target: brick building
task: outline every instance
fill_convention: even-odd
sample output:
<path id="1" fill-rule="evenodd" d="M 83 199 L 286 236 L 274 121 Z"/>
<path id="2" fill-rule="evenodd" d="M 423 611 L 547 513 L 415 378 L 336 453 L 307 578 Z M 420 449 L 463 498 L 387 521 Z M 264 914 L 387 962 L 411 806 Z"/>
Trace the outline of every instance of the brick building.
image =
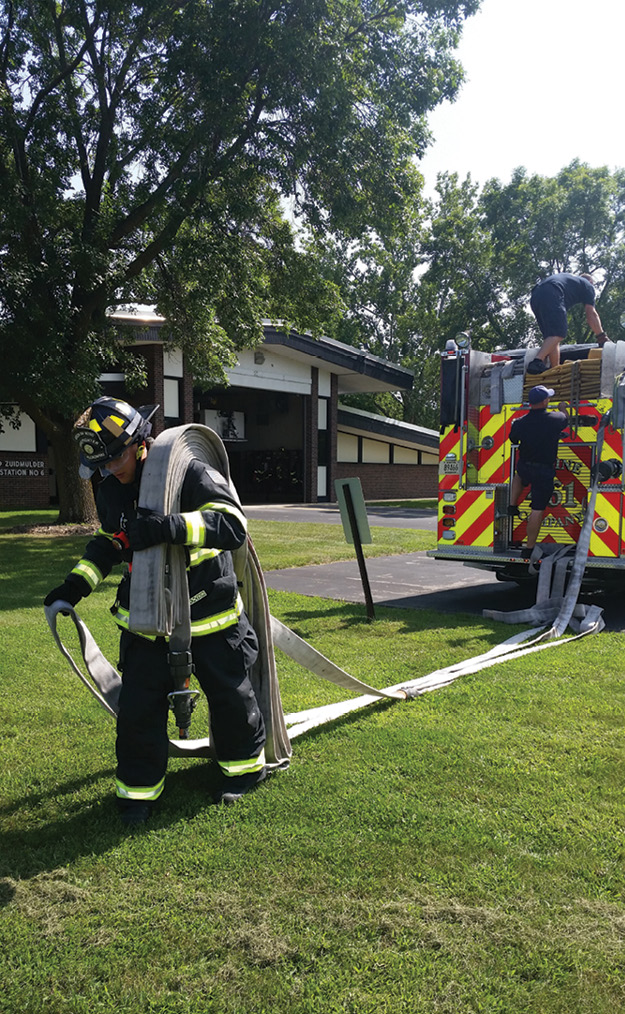
<path id="1" fill-rule="evenodd" d="M 412 372 L 362 351 L 327 338 L 316 339 L 266 323 L 264 345 L 240 352 L 238 365 L 228 372 L 229 386 L 206 391 L 195 390 L 181 353 L 163 349 L 163 319 L 155 316 L 116 315 L 118 322 L 138 329 L 134 349 L 146 358 L 148 384 L 138 397 L 126 395 L 122 372 L 101 375 L 102 394 L 127 398 L 134 404 L 155 403 L 160 406 L 154 418 L 154 431 L 192 421 L 207 424 L 221 434 L 229 455 L 234 482 L 244 503 L 334 501 L 333 479 L 359 475 L 366 498 L 392 499 L 436 495 L 438 432 L 342 406 L 338 400 L 343 393 L 410 390 L 413 379 Z M 56 502 L 54 462 L 46 441 L 30 419 L 22 415 L 17 431 L 7 426 L 0 436 L 0 509 L 48 507 Z"/>

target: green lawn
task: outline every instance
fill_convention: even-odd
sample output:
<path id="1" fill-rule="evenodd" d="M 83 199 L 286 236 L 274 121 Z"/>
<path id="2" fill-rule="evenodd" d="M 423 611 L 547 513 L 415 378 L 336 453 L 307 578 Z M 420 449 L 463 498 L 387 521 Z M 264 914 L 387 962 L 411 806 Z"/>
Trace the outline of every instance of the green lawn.
<path id="1" fill-rule="evenodd" d="M 41 598 L 65 573 L 85 539 L 0 535 L 1 714 L 0 881 L 0 1011 L 49 1014 L 433 1014 L 525 1014 L 610 1014 L 625 1008 L 625 801 L 623 635 L 606 633 L 488 669 L 410 703 L 377 704 L 295 740 L 292 765 L 233 808 L 206 805 L 214 767 L 203 761 L 172 761 L 160 812 L 149 829 L 130 837 L 116 824 L 112 795 L 115 727 L 82 687 L 53 644 L 40 607 Z M 272 612 L 353 675 L 383 687 L 480 653 L 515 630 L 475 617 L 376 607 L 377 621 L 369 624 L 362 606 L 269 591 Z M 303 672 L 279 655 L 279 675 L 285 710 L 293 711 L 349 696 Z M 116 639 L 107 611 L 115 585 L 110 580 L 79 608 L 93 633 L 114 662 Z M 254 523 L 252 532 L 261 560 L 274 560 L 284 523 Z M 194 735 L 203 735 L 204 710 L 194 716 Z"/>
<path id="2" fill-rule="evenodd" d="M 259 553 L 263 569 L 268 570 L 310 564 L 321 564 L 338 560 L 355 559 L 355 548 L 346 542 L 342 526 L 338 524 L 318 523 L 272 522 L 250 519 L 248 523 L 250 534 Z M 416 529 L 396 529 L 371 525 L 372 542 L 362 547 L 365 557 L 409 553 L 436 547 L 435 533 Z"/>
<path id="3" fill-rule="evenodd" d="M 36 525 L 46 525 L 53 524 L 58 516 L 58 509 L 49 508 L 51 509 L 8 511 L 0 511 L 0 532 L 5 531 L 10 528 L 21 526 Z"/>
<path id="4" fill-rule="evenodd" d="M 367 507 L 398 507 L 408 509 L 426 509 L 437 510 L 438 502 L 436 498 L 424 498 L 426 499 L 406 500 L 395 500 L 369 501 L 365 502 Z"/>
<path id="5" fill-rule="evenodd" d="M 250 534 L 261 556 L 261 562 L 264 570 L 311 564 L 319 564 L 356 557 L 354 547 L 347 543 L 341 524 L 278 522 L 249 519 Z M 363 546 L 366 557 L 413 552 L 434 548 L 435 536 L 433 532 L 415 529 L 398 529 L 376 526 L 371 524 L 372 543 Z M 55 521 L 56 512 L 17 513 L 0 512 L 0 532 L 23 525 L 49 524 Z M 64 537 L 62 552 L 71 560 L 81 549 L 85 542 L 85 536 Z M 42 539 L 39 535 L 36 543 L 39 553 L 56 552 L 58 547 L 52 539 L 43 550 Z M 23 544 L 26 556 L 33 541 L 27 539 Z M 21 536 L 14 536 L 16 548 Z M 17 563 L 20 568 L 25 564 L 21 558 Z"/>

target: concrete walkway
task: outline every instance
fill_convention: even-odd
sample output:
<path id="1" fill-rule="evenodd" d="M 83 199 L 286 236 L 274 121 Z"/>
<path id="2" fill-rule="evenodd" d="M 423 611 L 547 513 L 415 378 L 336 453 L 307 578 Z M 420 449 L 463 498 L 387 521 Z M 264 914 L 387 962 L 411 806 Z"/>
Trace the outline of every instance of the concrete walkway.
<path id="1" fill-rule="evenodd" d="M 499 582 L 492 573 L 468 568 L 459 563 L 433 560 L 423 551 L 395 556 L 367 558 L 366 545 L 364 551 L 367 572 L 374 605 L 436 609 L 445 613 L 464 612 L 480 614 L 484 608 L 515 609 L 533 604 L 532 591 Z M 328 564 L 287 568 L 265 572 L 266 585 L 273 589 L 352 602 L 365 603 L 362 580 L 354 551 L 353 559 Z M 257 505 L 244 508 L 248 518 L 276 521 L 290 521 L 341 524 L 340 512 L 337 504 L 284 504 L 280 505 Z M 367 507 L 367 516 L 371 527 L 379 526 L 436 531 L 436 510 L 395 507 Z"/>
<path id="2" fill-rule="evenodd" d="M 509 610 L 529 607 L 535 600 L 535 589 L 520 589 L 517 585 L 498 582 L 492 573 L 466 568 L 461 564 L 435 560 L 421 552 L 394 556 L 366 559 L 366 569 L 374 605 L 419 609 L 432 609 L 446 613 L 464 612 L 481 615 L 483 608 Z M 358 563 L 355 559 L 320 565 L 289 568 L 264 572 L 268 588 L 343 601 L 364 603 L 365 599 Z"/>
<path id="3" fill-rule="evenodd" d="M 535 601 L 535 585 L 520 587 L 513 583 L 498 581 L 493 573 L 450 561 L 433 560 L 424 551 L 394 556 L 368 558 L 365 545 L 366 568 L 374 605 L 416 609 L 431 609 L 444 613 L 467 613 L 480 616 L 485 608 L 509 611 L 530 607 Z M 354 559 L 321 565 L 288 568 L 264 572 L 266 584 L 272 589 L 349 602 L 364 603 L 365 599 L 359 568 L 354 554 Z M 311 521 L 340 524 L 340 512 L 335 504 L 295 505 L 256 506 L 245 508 L 247 516 L 270 520 Z M 384 507 L 366 509 L 370 525 L 436 530 L 436 516 L 434 511 Z M 579 600 L 593 602 L 604 608 L 604 617 L 608 630 L 625 631 L 625 597 L 593 593 Z"/>

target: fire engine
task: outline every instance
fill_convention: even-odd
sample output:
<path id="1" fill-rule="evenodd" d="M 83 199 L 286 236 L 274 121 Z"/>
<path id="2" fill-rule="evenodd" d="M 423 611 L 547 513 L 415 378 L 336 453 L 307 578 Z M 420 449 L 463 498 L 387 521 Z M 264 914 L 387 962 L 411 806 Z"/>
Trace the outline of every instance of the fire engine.
<path id="1" fill-rule="evenodd" d="M 524 581 L 536 575 L 522 547 L 530 510 L 529 497 L 519 505 L 519 517 L 508 517 L 510 482 L 515 470 L 515 448 L 508 439 L 513 420 L 529 411 L 528 391 L 538 383 L 554 390 L 550 408 L 566 401 L 570 422 L 560 441 L 553 495 L 544 517 L 538 541 L 547 553 L 561 546 L 576 546 L 590 497 L 590 488 L 595 480 L 597 488 L 585 579 L 585 584 L 605 584 L 625 575 L 623 436 L 625 392 L 625 341 L 607 342 L 602 349 L 594 345 L 562 346 L 560 365 L 537 375 L 527 375 L 527 366 L 537 349 L 490 353 L 471 348 L 469 337 L 464 335 L 449 343 L 441 357 L 441 408 L 437 548 L 427 555 L 493 571 L 500 580 Z"/>

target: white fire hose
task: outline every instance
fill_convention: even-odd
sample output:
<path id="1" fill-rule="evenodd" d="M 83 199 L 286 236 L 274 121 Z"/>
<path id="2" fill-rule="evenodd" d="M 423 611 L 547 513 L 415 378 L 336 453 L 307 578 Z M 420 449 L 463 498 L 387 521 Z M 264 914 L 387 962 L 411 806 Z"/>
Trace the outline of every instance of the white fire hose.
<path id="1" fill-rule="evenodd" d="M 251 540 L 232 555 L 245 609 L 259 638 L 260 652 L 252 673 L 252 681 L 267 730 L 266 756 L 268 768 L 287 767 L 292 751 L 290 741 L 303 733 L 382 699 L 406 700 L 448 685 L 462 676 L 597 632 L 604 626 L 600 609 L 576 606 L 590 535 L 586 522 L 592 516 L 597 482 L 596 477 L 578 552 L 581 562 L 570 579 L 568 592 L 556 606 L 544 603 L 538 614 L 528 610 L 509 614 L 484 611 L 487 616 L 512 622 L 538 622 L 543 625 L 514 635 L 485 653 L 418 678 L 380 690 L 350 676 L 270 614 L 263 574 Z M 133 555 L 130 609 L 130 628 L 143 634 L 171 637 L 190 628 L 189 600 L 184 547 L 161 544 Z M 237 504 L 238 496 L 230 478 L 228 458 L 220 437 L 207 427 L 191 424 L 163 431 L 152 445 L 142 473 L 139 506 L 165 514 L 178 512 L 182 485 L 189 461 L 196 457 L 224 477 Z M 117 715 L 121 677 L 104 657 L 83 621 L 69 603 L 58 602 L 44 610 L 56 643 L 76 673 L 112 717 Z M 347 690 L 360 694 L 356 698 L 291 714 L 283 714 L 275 663 L 274 646 L 315 674 Z M 76 626 L 82 655 L 90 679 L 84 676 L 58 635 L 56 619 L 59 612 L 68 613 Z M 211 751 L 209 739 L 170 740 L 170 755 L 208 755 Z M 556 640 L 576 615 L 579 620 L 576 636 Z M 544 625 L 554 619 L 551 629 L 544 631 Z M 602 419 L 601 440 L 605 423 Z"/>

